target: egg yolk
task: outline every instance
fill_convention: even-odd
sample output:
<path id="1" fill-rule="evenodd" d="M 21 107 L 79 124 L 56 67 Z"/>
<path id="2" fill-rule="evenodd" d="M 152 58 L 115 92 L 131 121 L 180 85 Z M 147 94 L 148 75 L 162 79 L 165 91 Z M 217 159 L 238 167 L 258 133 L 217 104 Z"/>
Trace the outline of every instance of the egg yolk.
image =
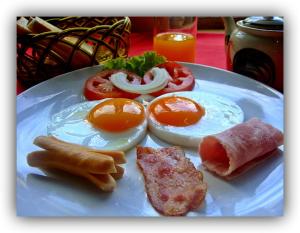
<path id="1" fill-rule="evenodd" d="M 157 100 L 150 106 L 149 110 L 156 120 L 162 124 L 180 127 L 185 126 L 192 125 L 199 121 L 201 117 L 205 115 L 205 109 L 201 106 L 192 100 L 184 97 L 166 97 Z"/>
<path id="2" fill-rule="evenodd" d="M 118 98 L 114 98 L 102 102 L 95 106 L 89 113 L 86 119 L 96 128 L 110 132 L 121 132 L 135 127 L 139 125 L 144 121 L 145 117 L 144 107 L 139 103 L 130 99 Z"/>

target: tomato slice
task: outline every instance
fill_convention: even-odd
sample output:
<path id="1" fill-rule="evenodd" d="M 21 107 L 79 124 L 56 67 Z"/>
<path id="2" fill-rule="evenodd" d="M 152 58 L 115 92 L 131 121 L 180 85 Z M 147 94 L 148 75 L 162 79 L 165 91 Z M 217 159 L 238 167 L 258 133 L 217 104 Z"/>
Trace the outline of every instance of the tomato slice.
<path id="1" fill-rule="evenodd" d="M 139 94 L 131 93 L 122 90 L 114 86 L 112 82 L 109 79 L 110 76 L 115 73 L 120 72 L 126 73 L 128 82 L 132 83 L 133 84 L 141 84 L 141 77 L 136 74 L 133 73 L 125 70 L 105 70 L 100 72 L 86 80 L 84 87 L 84 96 L 89 100 L 98 100 L 106 98 L 126 98 L 133 99 L 139 96 Z"/>
<path id="2" fill-rule="evenodd" d="M 163 94 L 180 91 L 188 91 L 193 90 L 193 89 L 195 85 L 195 78 L 192 73 L 187 67 L 181 65 L 181 64 L 171 61 L 169 61 L 156 66 L 160 68 L 165 68 L 168 72 L 171 78 L 171 79 L 165 88 L 159 91 L 150 94 L 153 96 L 159 96 Z M 144 75 L 143 80 L 143 82 L 147 84 L 151 82 L 153 78 L 153 77 L 150 71 L 149 71 Z"/>

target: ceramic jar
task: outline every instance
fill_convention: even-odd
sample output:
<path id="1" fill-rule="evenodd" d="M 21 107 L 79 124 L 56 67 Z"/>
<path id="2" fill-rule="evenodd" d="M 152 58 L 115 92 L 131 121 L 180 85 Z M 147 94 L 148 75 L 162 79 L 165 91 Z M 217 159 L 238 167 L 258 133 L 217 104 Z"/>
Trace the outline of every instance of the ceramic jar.
<path id="1" fill-rule="evenodd" d="M 225 45 L 227 61 L 227 68 L 232 71 L 252 78 L 276 89 L 283 92 L 283 19 L 280 17 L 261 17 L 250 17 L 239 21 L 235 24 L 233 18 L 228 17 L 224 17 L 223 20 L 225 24 Z"/>

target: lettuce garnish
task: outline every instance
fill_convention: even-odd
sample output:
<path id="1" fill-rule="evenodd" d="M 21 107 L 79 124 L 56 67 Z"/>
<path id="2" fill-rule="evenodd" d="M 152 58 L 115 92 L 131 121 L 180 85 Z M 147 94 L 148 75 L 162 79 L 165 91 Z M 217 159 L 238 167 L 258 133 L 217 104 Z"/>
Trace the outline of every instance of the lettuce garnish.
<path id="1" fill-rule="evenodd" d="M 103 65 L 103 69 L 124 69 L 133 72 L 142 77 L 143 77 L 146 72 L 150 69 L 162 63 L 166 62 L 166 58 L 163 56 L 159 55 L 152 51 L 148 51 L 144 53 L 144 54 L 127 58 L 117 58 L 106 61 Z"/>

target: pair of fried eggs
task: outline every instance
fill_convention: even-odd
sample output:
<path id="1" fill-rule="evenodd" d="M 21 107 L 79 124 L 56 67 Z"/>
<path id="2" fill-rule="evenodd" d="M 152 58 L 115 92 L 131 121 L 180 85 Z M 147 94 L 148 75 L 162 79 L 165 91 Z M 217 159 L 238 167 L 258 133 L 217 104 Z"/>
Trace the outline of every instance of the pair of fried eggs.
<path id="1" fill-rule="evenodd" d="M 166 94 L 154 99 L 146 106 L 135 100 L 120 98 L 105 99 L 98 101 L 91 101 L 79 103 L 71 106 L 58 113 L 53 115 L 48 126 L 48 134 L 56 137 L 62 140 L 87 146 L 109 150 L 121 150 L 126 151 L 138 144 L 145 136 L 148 128 L 154 135 L 162 140 L 175 145 L 191 147 L 197 147 L 202 137 L 215 134 L 223 131 L 237 124 L 243 122 L 244 116 L 243 112 L 239 106 L 229 99 L 209 93 L 203 92 L 190 92 L 186 91 Z"/>

